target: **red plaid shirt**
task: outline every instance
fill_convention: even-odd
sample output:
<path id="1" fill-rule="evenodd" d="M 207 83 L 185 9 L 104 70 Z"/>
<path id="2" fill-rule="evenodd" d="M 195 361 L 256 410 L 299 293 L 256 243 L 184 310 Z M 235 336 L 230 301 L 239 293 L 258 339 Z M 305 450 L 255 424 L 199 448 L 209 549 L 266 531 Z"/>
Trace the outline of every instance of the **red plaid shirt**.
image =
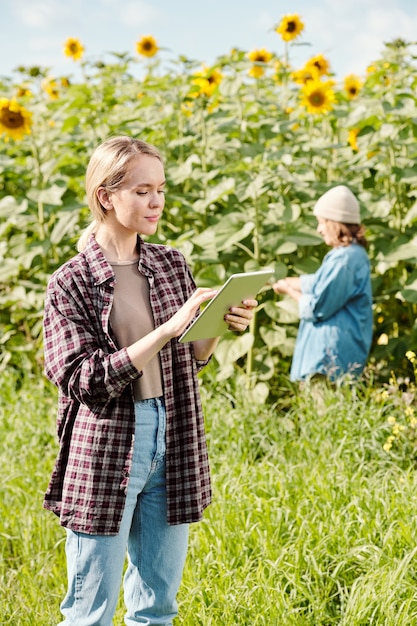
<path id="1" fill-rule="evenodd" d="M 45 304 L 44 329 L 45 374 L 59 389 L 57 429 L 60 447 L 51 479 L 43 505 L 59 516 L 62 525 L 78 532 L 105 535 L 117 534 L 123 512 L 130 469 L 135 420 L 132 382 L 140 375 L 129 359 L 125 348 L 119 349 L 109 322 L 114 290 L 114 273 L 92 235 L 85 251 L 74 257 L 53 274 L 48 285 Z M 172 524 L 198 521 L 211 500 L 210 473 L 197 373 L 206 362 L 195 361 L 191 343 L 181 344 L 174 338 L 160 351 L 167 421 L 166 440 L 166 466 L 168 522 Z M 150 301 L 156 327 L 168 320 L 194 291 L 195 283 L 183 256 L 174 248 L 140 242 L 139 271 L 147 277 L 150 285 Z"/>

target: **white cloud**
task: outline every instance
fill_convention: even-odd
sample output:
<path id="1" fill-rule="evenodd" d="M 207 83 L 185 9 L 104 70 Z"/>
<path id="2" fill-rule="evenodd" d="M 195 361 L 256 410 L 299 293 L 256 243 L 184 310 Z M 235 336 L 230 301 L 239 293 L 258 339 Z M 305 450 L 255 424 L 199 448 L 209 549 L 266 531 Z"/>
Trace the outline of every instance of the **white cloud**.
<path id="1" fill-rule="evenodd" d="M 259 14 L 256 19 L 254 24 L 255 28 L 263 32 L 267 32 L 273 30 L 274 26 L 278 24 L 280 18 L 272 18 L 269 12 L 263 10 Z"/>
<path id="2" fill-rule="evenodd" d="M 105 11 L 109 8 L 115 10 L 111 17 L 113 21 L 133 28 L 150 26 L 156 23 L 162 17 L 162 13 L 152 5 L 144 1 L 118 0 L 100 0 L 104 7 L 103 10 Z"/>
<path id="3" fill-rule="evenodd" d="M 50 37 L 31 37 L 29 41 L 30 49 L 36 52 L 51 52 L 55 53 L 63 47 L 61 39 L 59 41 Z"/>
<path id="4" fill-rule="evenodd" d="M 33 29 L 51 29 L 58 25 L 67 23 L 73 21 L 74 9 L 74 1 L 70 5 L 59 0 L 15 0 L 11 5 L 11 9 L 21 23 L 23 25 Z"/>
<path id="5" fill-rule="evenodd" d="M 417 17 L 417 11 L 414 19 L 411 18 L 410 14 L 395 8 L 389 7 L 382 11 L 379 9 L 371 9 L 364 15 L 363 26 L 361 30 L 354 33 L 351 47 L 352 53 L 350 59 L 350 64 L 354 72 L 359 73 L 363 73 L 368 65 L 372 62 L 380 58 L 385 48 L 384 44 L 389 43 L 398 38 L 404 39 L 411 42 L 415 37 L 414 27 Z M 347 55 L 344 55 L 346 65 Z"/>
<path id="6" fill-rule="evenodd" d="M 415 40 L 415 25 L 417 21 L 417 6 L 399 8 L 389 0 L 323 0 L 320 5 L 306 5 L 298 12 L 306 25 L 302 40 L 311 44 L 311 48 L 303 51 L 295 48 L 291 51 L 291 58 L 296 59 L 306 58 L 310 54 L 323 53 L 329 60 L 333 71 L 339 76 L 351 73 L 364 74 L 368 65 L 380 57 L 384 49 L 384 44 L 399 37 L 409 41 Z"/>
<path id="7" fill-rule="evenodd" d="M 151 6 L 142 2 L 129 2 L 124 7 L 123 5 L 119 14 L 119 19 L 121 23 L 132 27 L 145 27 L 150 26 L 157 22 L 158 18 L 160 17 L 160 13 L 158 10 Z"/>

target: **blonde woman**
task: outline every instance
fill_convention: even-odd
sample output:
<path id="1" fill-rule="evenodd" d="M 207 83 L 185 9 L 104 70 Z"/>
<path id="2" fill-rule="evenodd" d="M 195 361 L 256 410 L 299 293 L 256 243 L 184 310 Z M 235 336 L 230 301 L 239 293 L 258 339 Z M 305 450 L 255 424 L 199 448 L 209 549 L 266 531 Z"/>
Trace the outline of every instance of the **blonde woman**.
<path id="1" fill-rule="evenodd" d="M 45 374 L 59 389 L 58 433 L 60 448 L 43 506 L 53 511 L 67 531 L 66 551 L 69 588 L 61 606 L 65 626 L 111 626 L 118 598 L 127 551 L 127 568 L 124 576 L 125 624 L 170 625 L 177 612 L 176 598 L 187 550 L 188 524 L 199 520 L 211 499 L 210 476 L 197 374 L 212 354 L 219 338 L 181 343 L 177 339 L 198 312 L 200 305 L 216 293 L 210 289 L 197 289 L 184 257 L 174 248 L 146 243 L 141 237 L 155 234 L 164 206 L 165 178 L 162 157 L 154 147 L 130 137 L 115 137 L 101 144 L 92 155 L 86 173 L 86 191 L 94 222 L 80 241 L 80 253 L 55 272 L 47 287 L 44 322 Z M 249 325 L 257 301 L 250 299 L 224 316 L 232 330 L 244 331 Z"/>

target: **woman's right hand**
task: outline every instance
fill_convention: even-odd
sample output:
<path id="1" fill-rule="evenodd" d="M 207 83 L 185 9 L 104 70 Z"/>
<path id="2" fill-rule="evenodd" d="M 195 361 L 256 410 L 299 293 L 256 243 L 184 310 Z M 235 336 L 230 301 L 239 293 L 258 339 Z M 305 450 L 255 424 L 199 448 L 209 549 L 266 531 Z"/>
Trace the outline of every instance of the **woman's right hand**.
<path id="1" fill-rule="evenodd" d="M 172 338 L 180 336 L 184 331 L 188 325 L 194 318 L 197 311 L 201 305 L 208 300 L 212 299 L 217 294 L 218 290 L 210 288 L 197 288 L 195 292 L 190 297 L 183 305 L 164 325 L 169 334 Z"/>
<path id="2" fill-rule="evenodd" d="M 140 373 L 146 365 L 162 348 L 171 339 L 180 336 L 188 325 L 193 319 L 200 305 L 206 301 L 212 298 L 217 294 L 217 290 L 209 288 L 198 288 L 174 315 L 166 322 L 156 328 L 130 346 L 126 348 L 128 354 L 133 364 Z"/>

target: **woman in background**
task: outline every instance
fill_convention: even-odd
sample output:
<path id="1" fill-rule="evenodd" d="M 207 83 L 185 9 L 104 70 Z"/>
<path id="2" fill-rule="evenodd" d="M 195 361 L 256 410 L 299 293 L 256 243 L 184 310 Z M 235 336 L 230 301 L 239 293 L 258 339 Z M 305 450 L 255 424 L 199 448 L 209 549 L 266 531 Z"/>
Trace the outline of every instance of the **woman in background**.
<path id="1" fill-rule="evenodd" d="M 314 213 L 318 220 L 317 231 L 331 249 L 324 258 L 320 267 L 314 274 L 282 279 L 274 283 L 273 288 L 276 293 L 289 295 L 298 302 L 300 321 L 290 373 L 291 381 L 304 381 L 318 375 L 324 376 L 333 382 L 346 374 L 355 377 L 362 372 L 368 357 L 372 339 L 373 318 L 372 309 L 372 296 L 369 259 L 366 250 L 366 241 L 361 223 L 359 202 L 347 186 L 340 185 L 332 188 L 319 198 L 314 208 Z"/>

